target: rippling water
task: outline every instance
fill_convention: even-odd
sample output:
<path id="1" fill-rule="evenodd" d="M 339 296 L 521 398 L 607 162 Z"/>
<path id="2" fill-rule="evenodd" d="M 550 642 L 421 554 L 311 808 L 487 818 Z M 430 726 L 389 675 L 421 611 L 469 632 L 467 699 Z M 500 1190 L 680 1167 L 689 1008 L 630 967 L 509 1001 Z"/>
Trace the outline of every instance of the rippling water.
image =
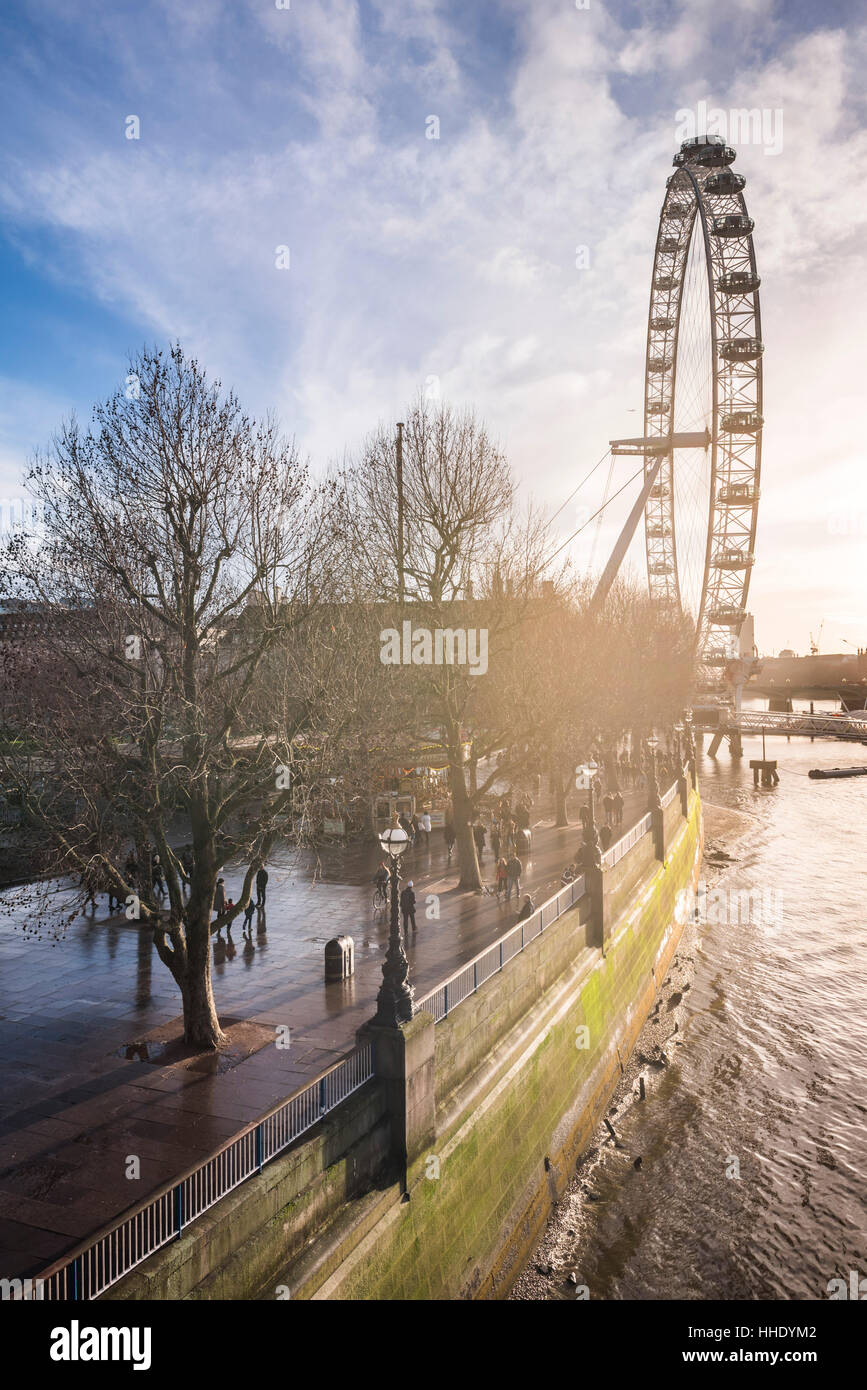
<path id="1" fill-rule="evenodd" d="M 761 740 L 748 740 L 740 764 L 723 749 L 717 762 L 700 759 L 701 788 L 706 801 L 748 812 L 755 827 L 733 850 L 738 862 L 713 881 L 716 888 L 774 892 L 773 911 L 751 913 L 752 921 L 700 927 L 692 987 L 685 999 L 681 1046 L 644 1105 L 634 1105 L 617 1123 L 625 1150 L 605 1149 L 589 1173 L 597 1205 L 578 1198 L 566 1203 L 557 1221 L 575 1228 L 574 1268 L 594 1299 L 768 1299 L 827 1298 L 828 1280 L 855 1270 L 867 1276 L 867 1222 L 864 1203 L 867 1150 L 867 780 L 810 782 L 809 767 L 866 764 L 867 748 L 856 745 L 769 740 L 768 756 L 778 758 L 781 783 L 775 790 L 753 789 L 748 760 L 761 755 Z M 632 1169 L 633 1154 L 643 1155 L 641 1171 Z"/>

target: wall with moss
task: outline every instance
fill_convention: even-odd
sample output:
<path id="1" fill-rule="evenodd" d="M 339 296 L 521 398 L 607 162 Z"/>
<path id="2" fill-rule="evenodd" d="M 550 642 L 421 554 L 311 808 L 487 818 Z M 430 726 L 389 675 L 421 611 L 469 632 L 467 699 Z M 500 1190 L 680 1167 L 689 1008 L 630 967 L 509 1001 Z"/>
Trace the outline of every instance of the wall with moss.
<path id="1" fill-rule="evenodd" d="M 107 1294 L 111 1298 L 447 1299 L 503 1296 L 533 1246 L 601 1116 L 663 979 L 681 931 L 673 919 L 677 892 L 698 877 L 701 845 L 700 798 L 692 793 L 687 820 L 668 807 L 665 863 L 654 860 L 649 836 L 644 837 L 605 885 L 624 900 L 604 954 L 586 946 L 586 900 L 561 918 L 440 1024 L 434 1029 L 436 1138 L 429 1153 L 412 1156 L 406 1194 L 393 1167 L 383 1082 L 372 1080 L 296 1146 L 226 1198 Z"/>
<path id="2" fill-rule="evenodd" d="M 701 844 L 700 798 L 692 796 L 688 821 L 679 820 L 664 862 L 653 865 L 615 928 L 605 956 L 584 949 L 527 1014 L 493 1049 L 480 1076 L 461 1081 L 450 1099 L 437 1091 L 438 1139 L 425 1165 L 429 1173 L 331 1277 L 314 1296 L 349 1299 L 452 1299 L 503 1296 L 540 1234 L 552 1204 L 565 1188 L 576 1160 L 589 1141 L 639 1033 L 677 945 L 681 929 L 674 919 L 676 893 L 698 874 Z M 488 985 L 437 1027 L 437 1061 L 486 1019 Z M 532 976 L 538 965 L 526 951 L 508 967 Z"/>

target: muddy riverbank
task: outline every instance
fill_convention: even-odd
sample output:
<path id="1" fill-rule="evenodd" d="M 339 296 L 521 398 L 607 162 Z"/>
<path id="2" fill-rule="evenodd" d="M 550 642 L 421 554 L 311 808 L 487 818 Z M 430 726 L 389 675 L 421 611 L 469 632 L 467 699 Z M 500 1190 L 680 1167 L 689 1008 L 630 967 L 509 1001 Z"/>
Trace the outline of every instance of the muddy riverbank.
<path id="1" fill-rule="evenodd" d="M 594 1290 L 588 1255 L 599 1238 L 604 1239 L 609 1216 L 624 1193 L 639 1194 L 649 1166 L 657 1161 L 643 1124 L 646 1107 L 664 1103 L 665 1086 L 680 1049 L 688 1045 L 686 1007 L 693 980 L 695 954 L 701 945 L 704 925 L 690 920 L 686 923 L 675 958 L 659 992 L 655 1005 L 626 1066 L 605 1118 L 578 1164 L 571 1184 L 550 1218 L 544 1235 L 509 1296 L 518 1301 L 572 1300 L 606 1296 Z M 756 827 L 755 817 L 741 811 L 704 802 L 705 839 L 702 875 L 709 889 L 738 858 L 738 844 Z"/>

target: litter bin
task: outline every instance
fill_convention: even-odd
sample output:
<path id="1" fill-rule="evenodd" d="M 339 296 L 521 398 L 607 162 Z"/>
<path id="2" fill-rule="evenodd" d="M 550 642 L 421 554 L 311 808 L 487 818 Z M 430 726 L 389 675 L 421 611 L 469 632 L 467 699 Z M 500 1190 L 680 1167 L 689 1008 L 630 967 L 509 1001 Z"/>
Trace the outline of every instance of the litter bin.
<path id="1" fill-rule="evenodd" d="M 354 972 L 354 939 L 349 936 L 341 936 L 327 942 L 325 948 L 325 981 L 337 981 L 350 977 Z"/>

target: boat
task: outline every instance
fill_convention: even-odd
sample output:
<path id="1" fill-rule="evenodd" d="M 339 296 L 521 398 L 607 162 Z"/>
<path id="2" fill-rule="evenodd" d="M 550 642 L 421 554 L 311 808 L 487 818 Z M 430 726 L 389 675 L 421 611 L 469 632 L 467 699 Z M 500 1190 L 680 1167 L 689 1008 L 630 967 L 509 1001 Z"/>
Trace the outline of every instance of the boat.
<path id="1" fill-rule="evenodd" d="M 809 771 L 808 776 L 813 779 L 840 778 L 844 778 L 867 775 L 867 766 L 856 766 L 858 767 L 825 769 L 826 768 L 813 769 Z"/>

